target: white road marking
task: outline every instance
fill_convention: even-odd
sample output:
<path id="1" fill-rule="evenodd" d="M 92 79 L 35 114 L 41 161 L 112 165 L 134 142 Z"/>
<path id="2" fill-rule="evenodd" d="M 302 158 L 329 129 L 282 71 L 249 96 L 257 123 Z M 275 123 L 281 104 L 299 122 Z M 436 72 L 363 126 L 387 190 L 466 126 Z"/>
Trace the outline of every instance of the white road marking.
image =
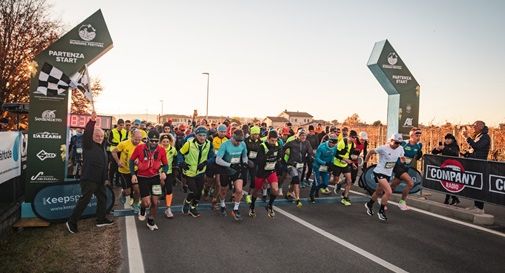
<path id="1" fill-rule="evenodd" d="M 142 258 L 135 220 L 135 216 L 126 216 L 125 220 L 127 239 L 128 260 L 129 266 L 129 271 L 135 273 L 143 273 L 144 271 L 143 259 Z"/>
<path id="2" fill-rule="evenodd" d="M 486 228 L 473 224 L 465 222 L 448 217 L 440 215 L 424 210 L 416 208 L 409 206 L 410 210 L 414 211 L 434 217 L 465 226 L 472 228 L 489 233 L 505 238 L 505 234 L 497 231 Z M 369 196 L 367 195 L 359 192 L 353 191 L 351 190 L 352 193 L 363 196 Z M 388 201 L 388 203 L 397 206 L 399 206 L 398 202 Z"/>
<path id="3" fill-rule="evenodd" d="M 337 243 L 347 248 L 368 259 L 384 267 L 385 268 L 394 272 L 408 272 L 366 251 L 342 239 L 319 228 L 309 223 L 304 220 L 281 209 L 275 206 L 276 213 L 277 212 L 304 226 Z"/>

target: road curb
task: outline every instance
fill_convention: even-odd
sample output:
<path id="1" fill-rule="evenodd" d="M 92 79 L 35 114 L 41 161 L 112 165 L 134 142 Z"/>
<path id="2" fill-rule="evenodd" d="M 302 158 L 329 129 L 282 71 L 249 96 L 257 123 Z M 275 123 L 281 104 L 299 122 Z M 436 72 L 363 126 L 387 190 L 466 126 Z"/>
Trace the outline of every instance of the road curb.
<path id="1" fill-rule="evenodd" d="M 448 205 L 434 201 L 426 199 L 425 197 L 418 197 L 411 194 L 408 199 L 408 205 L 417 208 L 441 215 L 457 219 L 471 222 L 478 225 L 494 225 L 494 215 L 488 214 L 481 214 L 470 211 L 463 208 Z M 401 199 L 401 195 L 393 194 L 390 200 L 397 202 Z"/>

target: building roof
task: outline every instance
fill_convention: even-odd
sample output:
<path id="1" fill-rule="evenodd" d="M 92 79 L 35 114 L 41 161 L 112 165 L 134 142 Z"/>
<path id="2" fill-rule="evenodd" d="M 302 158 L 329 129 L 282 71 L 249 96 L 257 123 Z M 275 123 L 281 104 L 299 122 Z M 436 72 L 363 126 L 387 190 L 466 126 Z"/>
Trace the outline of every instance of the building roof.
<path id="1" fill-rule="evenodd" d="M 186 115 L 172 114 L 165 114 L 160 117 L 162 118 L 166 117 L 169 118 L 191 118 L 191 117 Z"/>
<path id="2" fill-rule="evenodd" d="M 313 116 L 306 112 L 302 112 L 296 111 L 297 112 L 291 111 L 284 110 L 284 111 L 280 114 L 285 113 L 289 116 L 292 117 L 307 117 L 312 118 Z"/>
<path id="3" fill-rule="evenodd" d="M 283 117 L 269 116 L 268 116 L 264 119 L 269 119 L 273 122 L 289 122 L 289 120 Z"/>

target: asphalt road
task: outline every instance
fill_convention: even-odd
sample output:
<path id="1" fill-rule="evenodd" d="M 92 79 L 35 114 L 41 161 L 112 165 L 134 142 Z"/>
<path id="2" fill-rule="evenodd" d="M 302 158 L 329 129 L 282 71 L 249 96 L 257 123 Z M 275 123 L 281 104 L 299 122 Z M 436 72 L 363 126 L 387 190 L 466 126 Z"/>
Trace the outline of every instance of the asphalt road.
<path id="1" fill-rule="evenodd" d="M 402 212 L 396 206 L 389 206 L 387 223 L 381 222 L 374 216 L 367 216 L 363 204 L 365 199 L 358 197 L 350 207 L 344 207 L 335 200 L 330 203 L 306 204 L 301 208 L 296 208 L 293 204 L 279 203 L 279 209 L 274 219 L 268 218 L 262 202 L 258 201 L 256 218 L 248 218 L 246 205 L 241 205 L 241 211 L 245 219 L 241 223 L 234 222 L 230 216 L 224 217 L 210 210 L 202 210 L 202 216 L 197 219 L 177 213 L 173 220 L 160 219 L 156 222 L 160 229 L 153 232 L 147 229 L 144 222 L 135 221 L 136 231 L 140 246 L 141 258 L 145 272 L 384 272 L 388 271 L 429 272 L 505 272 L 505 238 L 469 227 L 453 223 L 413 211 Z M 121 272 L 129 272 L 128 261 L 133 253 L 128 253 L 126 235 L 123 234 L 123 265 Z M 176 192 L 176 204 L 181 203 L 183 194 Z M 122 230 L 126 230 L 123 219 Z"/>

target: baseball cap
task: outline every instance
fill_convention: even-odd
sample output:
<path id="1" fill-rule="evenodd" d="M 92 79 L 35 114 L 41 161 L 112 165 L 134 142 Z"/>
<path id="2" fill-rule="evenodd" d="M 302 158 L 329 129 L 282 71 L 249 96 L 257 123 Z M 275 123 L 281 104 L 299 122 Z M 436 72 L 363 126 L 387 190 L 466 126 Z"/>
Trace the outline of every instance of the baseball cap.
<path id="1" fill-rule="evenodd" d="M 283 127 L 281 133 L 283 135 L 289 135 L 290 133 L 289 127 Z"/>
<path id="2" fill-rule="evenodd" d="M 368 135 L 365 131 L 361 131 L 359 134 L 359 136 L 361 139 L 368 140 Z"/>
<path id="3" fill-rule="evenodd" d="M 403 141 L 403 137 L 402 134 L 398 133 L 396 133 L 392 135 L 390 139 L 390 140 L 394 140 L 396 142 L 401 142 Z"/>
<path id="4" fill-rule="evenodd" d="M 332 133 L 330 133 L 328 139 L 329 141 L 334 143 L 338 141 L 338 136 L 336 134 Z"/>
<path id="5" fill-rule="evenodd" d="M 256 126 L 254 126 L 250 129 L 250 133 L 253 134 L 260 134 L 260 127 Z"/>
<path id="6" fill-rule="evenodd" d="M 208 132 L 208 130 L 203 126 L 199 126 L 195 129 L 195 133 L 196 135 L 203 134 L 207 134 Z"/>
<path id="7" fill-rule="evenodd" d="M 349 135 L 351 137 L 357 137 L 358 135 L 356 131 L 354 130 L 350 130 Z"/>
<path id="8" fill-rule="evenodd" d="M 150 130 L 148 133 L 148 139 L 151 139 L 149 140 L 153 139 L 158 140 L 160 135 L 158 132 L 159 131 L 154 130 Z"/>
<path id="9" fill-rule="evenodd" d="M 139 119 L 135 119 L 133 123 L 137 125 L 140 125 L 141 121 Z"/>
<path id="10" fill-rule="evenodd" d="M 226 132 L 227 130 L 227 126 L 224 124 L 222 124 L 218 126 L 217 131 L 220 132 Z"/>

